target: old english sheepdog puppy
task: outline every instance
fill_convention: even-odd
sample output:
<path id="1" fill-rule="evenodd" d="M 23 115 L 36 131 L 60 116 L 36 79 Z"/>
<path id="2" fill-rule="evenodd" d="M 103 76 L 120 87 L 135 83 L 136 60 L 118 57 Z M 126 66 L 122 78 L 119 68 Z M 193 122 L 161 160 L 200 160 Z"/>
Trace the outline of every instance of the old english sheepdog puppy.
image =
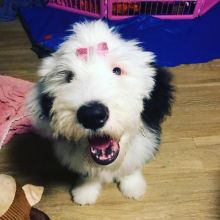
<path id="1" fill-rule="evenodd" d="M 135 40 L 125 41 L 112 29 L 102 21 L 77 23 L 73 27 L 73 33 L 59 48 L 52 56 L 45 58 L 39 70 L 41 78 L 30 94 L 28 104 L 32 117 L 34 125 L 40 130 L 53 138 L 55 155 L 62 164 L 71 170 L 80 174 L 82 179 L 79 185 L 72 190 L 72 195 L 75 202 L 79 204 L 94 204 L 100 193 L 102 183 L 116 181 L 121 191 L 126 197 L 137 199 L 145 193 L 146 184 L 141 172 L 142 167 L 150 160 L 158 149 L 161 131 L 160 125 L 166 115 L 170 113 L 172 98 L 171 76 L 168 72 L 154 65 L 154 55 L 143 50 Z"/>

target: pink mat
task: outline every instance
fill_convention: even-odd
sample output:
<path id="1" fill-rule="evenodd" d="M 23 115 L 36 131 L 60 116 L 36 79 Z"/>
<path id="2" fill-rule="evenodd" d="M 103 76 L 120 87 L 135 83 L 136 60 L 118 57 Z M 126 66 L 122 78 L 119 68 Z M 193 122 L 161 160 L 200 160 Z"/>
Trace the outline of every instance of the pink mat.
<path id="1" fill-rule="evenodd" d="M 19 79 L 7 76 L 0 75 L 0 149 L 3 144 L 9 143 L 8 142 L 15 134 L 19 134 L 31 131 L 32 129 L 31 122 L 29 117 L 25 110 L 25 99 L 28 92 L 32 87 L 33 83 Z"/>

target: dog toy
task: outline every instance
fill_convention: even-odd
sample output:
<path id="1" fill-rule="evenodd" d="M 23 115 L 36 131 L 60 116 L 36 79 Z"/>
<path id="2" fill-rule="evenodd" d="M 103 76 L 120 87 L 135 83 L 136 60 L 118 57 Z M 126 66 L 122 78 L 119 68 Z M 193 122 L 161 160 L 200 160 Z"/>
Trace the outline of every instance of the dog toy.
<path id="1" fill-rule="evenodd" d="M 41 211 L 37 209 L 32 207 L 33 205 L 37 204 L 40 200 L 42 196 L 43 191 L 43 187 L 39 186 L 30 185 L 30 184 L 25 185 L 22 187 L 16 182 L 14 178 L 8 175 L 2 174 L 0 174 L 0 220 L 14 220 L 12 219 L 21 220 L 50 220 L 50 219 L 46 214 Z"/>

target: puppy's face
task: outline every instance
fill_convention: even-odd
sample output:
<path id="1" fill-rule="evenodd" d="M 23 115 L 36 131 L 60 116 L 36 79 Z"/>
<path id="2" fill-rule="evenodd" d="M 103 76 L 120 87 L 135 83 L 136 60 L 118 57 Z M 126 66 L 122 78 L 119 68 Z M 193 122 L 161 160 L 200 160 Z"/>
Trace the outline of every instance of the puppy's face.
<path id="1" fill-rule="evenodd" d="M 121 143 L 126 136 L 132 139 L 132 135 L 136 134 L 142 125 L 141 118 L 141 114 L 143 110 L 143 99 L 149 97 L 154 85 L 154 69 L 149 65 L 152 61 L 152 55 L 143 51 L 134 41 L 124 41 L 103 23 L 99 21 L 93 23 L 81 24 L 75 25 L 73 35 L 66 41 L 61 46 L 56 53 L 44 60 L 39 72 L 42 77 L 39 82 L 36 89 L 37 93 L 38 104 L 37 121 L 39 115 L 43 116 L 43 120 L 48 122 L 50 128 L 54 136 L 64 138 L 76 142 L 84 140 L 95 162 L 106 165 L 112 163 L 117 157 L 121 147 L 125 147 Z"/>

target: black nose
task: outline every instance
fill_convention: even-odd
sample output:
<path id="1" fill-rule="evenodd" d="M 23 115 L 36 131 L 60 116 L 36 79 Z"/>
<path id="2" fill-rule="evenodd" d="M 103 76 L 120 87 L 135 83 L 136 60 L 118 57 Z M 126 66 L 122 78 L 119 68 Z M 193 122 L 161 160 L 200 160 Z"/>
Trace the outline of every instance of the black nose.
<path id="1" fill-rule="evenodd" d="M 104 126 L 105 122 L 108 120 L 109 114 L 108 108 L 104 105 L 98 102 L 91 102 L 86 105 L 81 106 L 78 110 L 77 115 L 78 122 L 83 125 L 84 128 L 95 130 Z"/>

